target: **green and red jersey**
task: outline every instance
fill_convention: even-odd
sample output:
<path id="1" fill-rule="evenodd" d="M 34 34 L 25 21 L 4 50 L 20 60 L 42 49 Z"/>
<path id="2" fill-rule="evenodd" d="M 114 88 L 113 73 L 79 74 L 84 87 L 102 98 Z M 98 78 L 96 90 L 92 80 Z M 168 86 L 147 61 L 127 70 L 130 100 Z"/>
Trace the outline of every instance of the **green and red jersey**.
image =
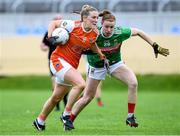
<path id="1" fill-rule="evenodd" d="M 105 37 L 102 32 L 102 27 L 100 27 L 98 28 L 99 32 L 99 35 L 96 42 L 98 47 L 100 48 L 102 52 L 110 62 L 110 65 L 118 62 L 121 61 L 121 48 L 122 42 L 129 38 L 130 38 L 131 34 L 131 30 L 130 28 L 122 27 L 115 27 L 113 33 L 110 37 Z M 100 60 L 99 56 L 96 54 L 94 55 L 87 55 L 87 59 L 89 64 L 94 67 L 99 68 L 104 67 L 104 61 Z"/>

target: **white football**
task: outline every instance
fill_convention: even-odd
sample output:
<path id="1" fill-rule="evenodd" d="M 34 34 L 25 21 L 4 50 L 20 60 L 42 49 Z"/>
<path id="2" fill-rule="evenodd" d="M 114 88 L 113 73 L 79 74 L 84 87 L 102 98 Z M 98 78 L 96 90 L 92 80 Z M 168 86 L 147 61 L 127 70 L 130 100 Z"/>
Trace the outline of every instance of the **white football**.
<path id="1" fill-rule="evenodd" d="M 52 36 L 58 36 L 58 38 L 56 40 L 57 42 L 64 45 L 65 44 L 66 44 L 69 39 L 69 34 L 67 30 L 65 28 L 59 27 L 60 28 L 56 28 L 52 33 Z"/>

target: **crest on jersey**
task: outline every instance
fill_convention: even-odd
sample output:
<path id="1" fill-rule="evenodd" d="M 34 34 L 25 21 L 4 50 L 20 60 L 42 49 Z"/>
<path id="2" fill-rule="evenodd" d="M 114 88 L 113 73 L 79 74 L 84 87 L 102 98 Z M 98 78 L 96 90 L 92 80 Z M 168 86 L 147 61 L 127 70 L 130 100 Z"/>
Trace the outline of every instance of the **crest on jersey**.
<path id="1" fill-rule="evenodd" d="M 104 47 L 109 47 L 110 45 L 110 44 L 109 40 L 105 40 L 107 41 L 104 41 Z"/>
<path id="2" fill-rule="evenodd" d="M 85 43 L 87 39 L 87 37 L 83 37 L 83 42 Z"/>
<path id="3" fill-rule="evenodd" d="M 96 41 L 92 38 L 90 38 L 90 43 L 94 43 Z"/>
<path id="4" fill-rule="evenodd" d="M 117 45 L 118 44 L 118 40 L 116 38 L 114 41 L 114 45 Z"/>
<path id="5" fill-rule="evenodd" d="M 65 20 L 62 24 L 64 28 L 67 24 L 67 23 Z"/>

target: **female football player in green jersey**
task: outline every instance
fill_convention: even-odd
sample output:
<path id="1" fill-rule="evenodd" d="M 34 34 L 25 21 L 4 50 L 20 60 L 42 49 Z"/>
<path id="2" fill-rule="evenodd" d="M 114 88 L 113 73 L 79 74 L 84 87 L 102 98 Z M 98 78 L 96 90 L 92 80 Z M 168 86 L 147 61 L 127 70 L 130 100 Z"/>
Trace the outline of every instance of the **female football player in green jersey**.
<path id="1" fill-rule="evenodd" d="M 137 94 L 137 89 L 138 83 L 135 75 L 131 69 L 126 66 L 121 58 L 121 51 L 120 49 L 123 42 L 124 41 L 128 39 L 132 36 L 138 36 L 142 38 L 144 40 L 150 45 L 151 45 L 154 51 L 156 58 L 158 54 L 165 56 L 169 55 L 169 50 L 161 47 L 149 37 L 146 33 L 141 30 L 134 28 L 116 27 L 115 24 L 116 20 L 114 15 L 112 15 L 110 11 L 105 10 L 98 16 L 102 17 L 102 27 L 99 27 L 99 33 L 100 33 L 96 42 L 98 46 L 105 55 L 106 57 L 106 61 L 100 60 L 98 56 L 98 55 L 87 55 L 89 66 L 88 76 L 84 93 L 83 97 L 82 97 L 75 103 L 73 108 L 71 112 L 70 120 L 73 122 L 76 117 L 82 110 L 85 106 L 89 104 L 92 99 L 94 98 L 98 84 L 100 83 L 100 81 L 105 79 L 106 74 L 108 74 L 117 79 L 120 80 L 128 86 L 128 113 L 126 121 L 126 124 L 132 127 L 138 127 L 138 124 L 134 115 L 135 108 L 136 104 Z"/>

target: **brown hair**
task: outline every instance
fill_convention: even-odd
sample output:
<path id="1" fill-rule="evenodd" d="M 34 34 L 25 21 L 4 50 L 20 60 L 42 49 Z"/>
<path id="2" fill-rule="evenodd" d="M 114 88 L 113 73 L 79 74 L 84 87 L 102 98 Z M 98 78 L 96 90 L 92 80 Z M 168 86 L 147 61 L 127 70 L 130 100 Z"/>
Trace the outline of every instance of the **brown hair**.
<path id="1" fill-rule="evenodd" d="M 112 22 L 116 20 L 115 16 L 109 11 L 107 10 L 103 10 L 100 14 L 99 12 L 99 17 L 102 17 L 102 22 L 106 20 L 111 21 Z"/>
<path id="2" fill-rule="evenodd" d="M 99 11 L 97 9 L 89 5 L 83 5 L 81 11 L 73 11 L 73 13 L 76 13 L 81 15 L 81 21 L 83 21 L 83 17 L 87 17 L 91 11 Z"/>

